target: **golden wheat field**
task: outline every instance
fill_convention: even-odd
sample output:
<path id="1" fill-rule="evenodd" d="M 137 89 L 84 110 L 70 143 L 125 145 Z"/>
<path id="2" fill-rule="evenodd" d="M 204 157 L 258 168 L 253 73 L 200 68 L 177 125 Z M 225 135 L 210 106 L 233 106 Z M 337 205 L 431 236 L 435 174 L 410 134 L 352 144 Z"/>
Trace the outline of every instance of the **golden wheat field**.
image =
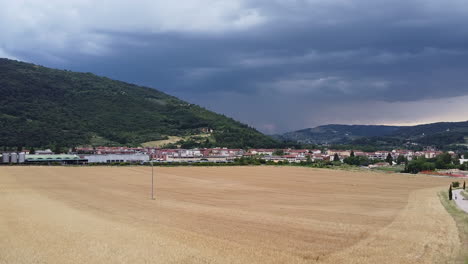
<path id="1" fill-rule="evenodd" d="M 460 244 L 455 223 L 439 202 L 437 193 L 447 187 L 450 179 L 398 174 L 384 174 L 368 172 L 353 172 L 319 169 L 276 167 L 202 167 L 155 168 L 156 200 L 150 200 L 151 168 L 147 167 L 0 167 L 0 263 L 236 263 L 451 263 L 451 257 L 457 254 Z"/>

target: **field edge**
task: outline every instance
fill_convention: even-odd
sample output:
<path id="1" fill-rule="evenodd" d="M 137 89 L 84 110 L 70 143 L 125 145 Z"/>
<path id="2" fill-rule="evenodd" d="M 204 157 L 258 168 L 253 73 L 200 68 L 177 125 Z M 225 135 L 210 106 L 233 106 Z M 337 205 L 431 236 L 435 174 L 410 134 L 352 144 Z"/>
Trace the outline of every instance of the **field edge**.
<path id="1" fill-rule="evenodd" d="M 455 259 L 455 263 L 459 263 L 468 264 L 468 214 L 458 208 L 454 202 L 448 199 L 448 191 L 442 191 L 438 193 L 441 203 L 446 210 L 452 217 L 456 223 L 457 228 L 458 228 L 461 247 L 459 252 Z"/>

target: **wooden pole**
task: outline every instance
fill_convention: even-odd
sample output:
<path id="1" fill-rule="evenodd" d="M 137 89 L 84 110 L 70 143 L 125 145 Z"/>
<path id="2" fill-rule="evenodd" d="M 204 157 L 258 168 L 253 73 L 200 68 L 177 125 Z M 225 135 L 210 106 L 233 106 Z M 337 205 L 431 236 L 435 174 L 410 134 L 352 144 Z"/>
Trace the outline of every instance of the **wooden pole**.
<path id="1" fill-rule="evenodd" d="M 152 173 L 152 177 L 151 192 L 151 196 L 152 200 L 155 200 L 154 195 L 154 168 L 153 163 L 151 160 Z"/>

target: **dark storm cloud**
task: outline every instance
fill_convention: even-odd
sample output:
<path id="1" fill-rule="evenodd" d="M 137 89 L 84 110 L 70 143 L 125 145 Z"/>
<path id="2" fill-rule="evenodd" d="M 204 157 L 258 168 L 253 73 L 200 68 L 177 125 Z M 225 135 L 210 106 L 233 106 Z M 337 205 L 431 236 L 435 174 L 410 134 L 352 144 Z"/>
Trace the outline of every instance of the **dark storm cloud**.
<path id="1" fill-rule="evenodd" d="M 118 18 L 100 19 L 78 28 L 65 27 L 56 31 L 76 31 L 76 35 L 54 36 L 58 40 L 48 48 L 43 37 L 35 37 L 40 49 L 29 49 L 27 45 L 12 46 L 12 41 L 2 41 L 0 53 L 46 65 L 96 73 L 153 87 L 235 117 L 268 132 L 282 131 L 332 122 L 371 123 L 398 123 L 410 121 L 398 110 L 398 103 L 413 102 L 428 102 L 443 108 L 449 98 L 464 98 L 468 93 L 468 4 L 463 1 L 439 1 L 431 0 L 389 1 L 363 0 L 357 1 L 331 0 L 257 1 L 232 1 L 227 4 L 214 5 L 209 13 L 193 14 L 179 13 L 176 5 L 159 14 L 160 19 L 144 19 L 145 14 L 138 16 L 130 25 L 114 26 Z M 376 101 L 387 105 L 393 112 L 382 117 L 363 111 L 356 111 L 356 106 L 365 109 L 376 106 Z M 435 114 L 426 108 L 426 114 L 418 117 L 422 122 Z M 208 0 L 191 0 L 188 5 L 210 4 Z M 329 105 L 338 103 L 342 112 L 330 112 Z M 468 114 L 466 107 L 457 110 L 457 117 Z M 144 1 L 148 8 L 167 9 Z M 166 16 L 166 12 L 179 14 L 175 17 Z M 16 37 L 10 33 L 5 36 Z"/>

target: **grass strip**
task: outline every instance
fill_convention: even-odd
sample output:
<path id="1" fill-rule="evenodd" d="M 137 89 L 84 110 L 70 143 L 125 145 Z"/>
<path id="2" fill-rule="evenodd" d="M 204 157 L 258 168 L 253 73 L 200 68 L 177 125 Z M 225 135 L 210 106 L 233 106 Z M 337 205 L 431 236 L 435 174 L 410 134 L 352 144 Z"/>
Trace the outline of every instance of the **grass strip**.
<path id="1" fill-rule="evenodd" d="M 439 193 L 439 197 L 443 206 L 444 206 L 447 211 L 451 214 L 455 221 L 459 231 L 460 239 L 461 243 L 461 247 L 459 255 L 455 259 L 455 263 L 459 263 L 468 264 L 468 214 L 458 208 L 454 201 L 450 201 L 448 198 L 448 191 L 444 191 Z"/>

